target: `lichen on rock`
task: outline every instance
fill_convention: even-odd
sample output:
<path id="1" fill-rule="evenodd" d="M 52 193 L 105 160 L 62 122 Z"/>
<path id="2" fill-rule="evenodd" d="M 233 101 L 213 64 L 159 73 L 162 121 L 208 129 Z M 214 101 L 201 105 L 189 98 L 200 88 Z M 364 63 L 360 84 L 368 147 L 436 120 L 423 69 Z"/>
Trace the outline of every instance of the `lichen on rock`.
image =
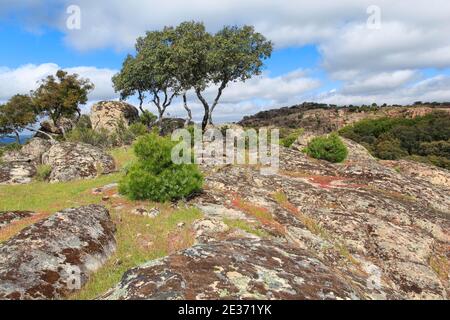
<path id="1" fill-rule="evenodd" d="M 115 250 L 116 246 L 115 237 L 115 226 L 110 217 L 107 209 L 97 205 L 88 206 L 63 210 L 23 230 L 0 246 L 0 299 L 61 299 L 78 290 L 86 283 L 90 275 L 98 269 L 110 256 Z"/>

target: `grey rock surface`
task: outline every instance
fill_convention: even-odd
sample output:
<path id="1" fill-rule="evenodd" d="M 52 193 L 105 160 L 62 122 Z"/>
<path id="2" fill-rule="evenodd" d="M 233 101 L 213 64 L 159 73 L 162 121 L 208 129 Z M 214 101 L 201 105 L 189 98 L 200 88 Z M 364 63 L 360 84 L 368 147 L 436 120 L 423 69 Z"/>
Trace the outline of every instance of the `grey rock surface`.
<path id="1" fill-rule="evenodd" d="M 110 256 L 115 250 L 116 246 L 115 237 L 115 226 L 110 218 L 108 210 L 104 206 L 92 205 L 64 210 L 23 230 L 0 246 L 0 299 L 61 299 L 78 290 L 86 283 L 90 275 L 98 269 Z"/>

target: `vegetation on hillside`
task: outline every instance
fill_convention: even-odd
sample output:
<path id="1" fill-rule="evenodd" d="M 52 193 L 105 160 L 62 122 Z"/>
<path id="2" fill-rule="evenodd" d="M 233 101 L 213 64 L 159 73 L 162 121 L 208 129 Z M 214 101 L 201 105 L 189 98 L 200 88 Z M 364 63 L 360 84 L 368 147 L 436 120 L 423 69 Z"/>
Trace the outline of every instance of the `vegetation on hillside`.
<path id="1" fill-rule="evenodd" d="M 331 134 L 326 136 L 322 136 L 314 137 L 308 144 L 307 148 L 305 148 L 305 152 L 310 156 L 317 159 L 325 160 L 330 162 L 337 163 L 344 161 L 348 155 L 348 151 L 345 145 L 336 133 Z"/>
<path id="2" fill-rule="evenodd" d="M 431 164 L 448 169 L 450 169 L 450 114 L 441 112 L 434 112 L 430 114 L 412 119 L 400 118 L 385 118 L 373 120 L 366 119 L 347 127 L 343 128 L 338 132 L 343 136 L 353 140 L 363 145 L 375 156 L 381 159 L 391 160 L 404 159 L 409 159 Z"/>

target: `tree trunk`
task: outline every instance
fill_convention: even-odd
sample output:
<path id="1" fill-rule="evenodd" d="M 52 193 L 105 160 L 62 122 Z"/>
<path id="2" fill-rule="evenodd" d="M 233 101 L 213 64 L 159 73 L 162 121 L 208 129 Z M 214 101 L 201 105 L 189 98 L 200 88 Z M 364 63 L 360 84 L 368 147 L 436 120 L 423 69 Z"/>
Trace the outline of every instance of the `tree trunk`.
<path id="1" fill-rule="evenodd" d="M 217 95 L 209 112 L 209 123 L 207 124 L 213 125 L 212 118 L 212 114 L 214 110 L 217 105 L 222 94 L 224 89 L 226 88 L 228 81 L 226 80 L 224 80 L 219 87 Z"/>
<path id="2" fill-rule="evenodd" d="M 139 108 L 142 114 L 144 113 L 143 104 L 144 100 L 144 96 L 139 90 L 138 94 L 139 100 L 140 101 Z"/>
<path id="3" fill-rule="evenodd" d="M 21 143 L 20 136 L 18 132 L 19 131 L 15 131 L 16 142 L 20 145 Z"/>
<path id="4" fill-rule="evenodd" d="M 202 95 L 201 94 L 200 89 L 196 89 L 196 92 L 197 96 L 202 103 L 204 107 L 204 116 L 202 122 L 202 131 L 205 132 L 206 130 L 206 128 L 209 123 L 210 110 L 209 105 Z"/>
<path id="5" fill-rule="evenodd" d="M 54 143 L 55 141 L 55 139 L 49 134 L 40 130 L 31 128 L 26 128 L 27 130 L 40 133 L 46 136 L 50 139 L 51 143 Z"/>
<path id="6" fill-rule="evenodd" d="M 184 92 L 183 97 L 183 99 L 184 107 L 187 112 L 188 116 L 185 123 L 185 127 L 188 127 L 192 120 L 192 113 L 190 109 L 187 104 L 187 99 L 186 94 L 188 93 Z"/>

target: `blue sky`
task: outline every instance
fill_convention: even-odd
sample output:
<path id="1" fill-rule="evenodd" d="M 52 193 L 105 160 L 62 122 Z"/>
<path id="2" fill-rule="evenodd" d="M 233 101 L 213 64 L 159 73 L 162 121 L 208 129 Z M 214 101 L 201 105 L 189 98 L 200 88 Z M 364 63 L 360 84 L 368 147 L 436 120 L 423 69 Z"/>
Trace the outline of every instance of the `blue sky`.
<path id="1" fill-rule="evenodd" d="M 247 82 L 234 84 L 227 88 L 215 118 L 221 121 L 238 120 L 243 116 L 260 110 L 310 101 L 338 104 L 387 103 L 407 104 L 416 101 L 450 101 L 450 23 L 448 17 L 450 6 L 449 1 L 433 0 L 428 4 L 418 0 L 380 1 L 374 9 L 370 0 L 349 0 L 338 3 L 320 0 L 314 2 L 299 0 L 258 1 L 254 0 L 224 0 L 219 4 L 204 0 L 195 0 L 189 4 L 180 0 L 173 0 L 165 2 L 130 0 L 126 2 L 115 0 L 106 1 L 70 0 L 3 0 L 0 6 L 0 40 L 3 44 L 0 53 L 0 101 L 6 100 L 15 93 L 24 93 L 34 89 L 38 80 L 62 68 L 89 78 L 96 84 L 96 90 L 91 94 L 89 105 L 84 108 L 87 113 L 91 104 L 99 100 L 118 99 L 111 86 L 110 77 L 119 70 L 126 54 L 133 51 L 134 40 L 148 30 L 160 29 L 165 25 L 175 25 L 184 20 L 204 21 L 208 30 L 213 32 L 226 24 L 251 24 L 275 43 L 275 49 L 262 75 Z M 72 30 L 67 27 L 67 20 L 72 14 L 65 9 L 74 4 L 80 11 L 80 30 Z M 201 116 L 201 106 L 191 94 L 190 101 L 197 119 Z M 183 109 L 178 99 L 168 112 L 183 117 Z M 209 98 L 213 98 L 215 87 L 206 91 Z"/>

